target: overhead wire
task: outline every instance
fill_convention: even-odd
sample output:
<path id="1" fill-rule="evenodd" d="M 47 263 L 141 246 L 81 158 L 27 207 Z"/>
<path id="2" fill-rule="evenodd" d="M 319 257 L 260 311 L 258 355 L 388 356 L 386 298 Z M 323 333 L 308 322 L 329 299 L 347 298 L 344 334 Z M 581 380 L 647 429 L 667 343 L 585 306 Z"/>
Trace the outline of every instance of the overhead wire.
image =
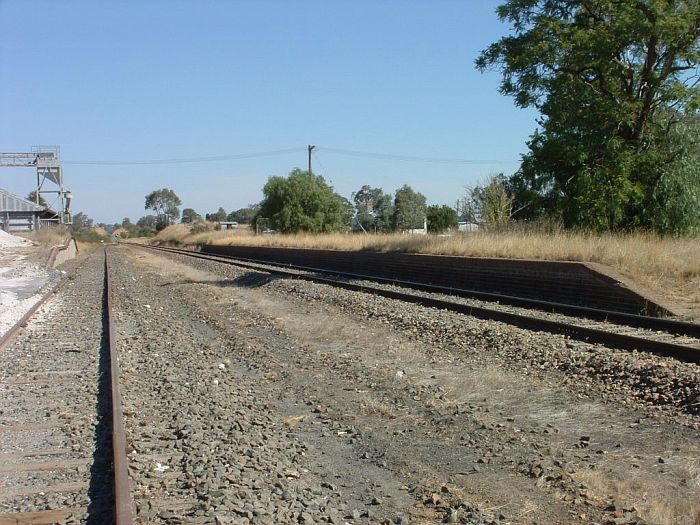
<path id="1" fill-rule="evenodd" d="M 318 151 L 326 153 L 383 160 L 389 160 L 413 162 L 433 163 L 454 164 L 510 164 L 519 163 L 519 160 L 487 159 L 442 158 L 390 154 L 333 148 L 319 146 Z"/>
<path id="2" fill-rule="evenodd" d="M 109 166 L 132 165 L 153 165 L 199 163 L 258 158 L 296 153 L 306 151 L 307 147 L 296 147 L 284 149 L 259 152 L 200 157 L 151 159 L 127 160 L 65 160 L 61 162 L 66 165 L 98 165 Z M 520 160 L 500 159 L 482 159 L 448 158 L 392 154 L 318 146 L 314 151 L 314 158 L 320 152 L 324 153 L 381 160 L 443 164 L 518 164 Z"/>
<path id="3" fill-rule="evenodd" d="M 307 150 L 305 147 L 297 147 L 270 151 L 240 154 L 202 157 L 159 159 L 127 160 L 68 160 L 62 161 L 63 164 L 72 165 L 144 165 L 171 164 L 198 163 L 256 158 L 294 153 Z"/>
<path id="4" fill-rule="evenodd" d="M 312 156 L 315 162 L 320 165 L 321 169 L 321 171 L 329 181 L 330 184 L 333 184 L 333 180 L 330 178 L 331 176 L 330 172 L 329 172 L 324 164 L 321 160 L 316 151 L 315 150 L 312 152 Z"/>

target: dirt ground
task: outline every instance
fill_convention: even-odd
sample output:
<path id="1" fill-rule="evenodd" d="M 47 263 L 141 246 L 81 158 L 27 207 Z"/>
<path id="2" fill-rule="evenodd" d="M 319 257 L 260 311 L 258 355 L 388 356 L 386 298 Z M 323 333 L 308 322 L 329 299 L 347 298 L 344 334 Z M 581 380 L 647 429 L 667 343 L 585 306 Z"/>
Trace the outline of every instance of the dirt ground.
<path id="1" fill-rule="evenodd" d="M 286 292 L 267 277 L 242 270 L 235 280 L 133 248 L 119 250 L 139 272 L 158 282 L 166 300 L 185 306 L 220 336 L 242 342 L 245 350 L 229 357 L 275 402 L 268 407 L 291 427 L 307 446 L 306 466 L 312 473 L 333 478 L 348 500 L 374 498 L 378 507 L 385 506 L 408 517 L 410 523 L 464 522 L 533 523 L 672 523 L 692 525 L 700 523 L 700 440 L 697 430 L 640 407 L 612 405 L 594 392 L 573 391 L 563 374 L 545 377 L 517 372 L 468 348 L 431 346 L 419 337 L 343 307 L 342 299 L 307 301 Z M 477 330 L 500 330 L 500 325 L 464 317 L 463 322 Z M 539 344 L 551 335 L 523 333 L 523 344 Z M 425 315 L 439 316 L 440 312 L 426 311 Z M 407 315 L 417 315 L 407 307 Z"/>

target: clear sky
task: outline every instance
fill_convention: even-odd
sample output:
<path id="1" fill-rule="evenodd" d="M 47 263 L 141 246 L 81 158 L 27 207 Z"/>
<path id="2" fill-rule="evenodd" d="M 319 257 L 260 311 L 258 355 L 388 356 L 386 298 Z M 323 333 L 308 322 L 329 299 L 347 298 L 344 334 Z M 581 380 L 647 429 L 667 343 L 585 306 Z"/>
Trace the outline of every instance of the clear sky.
<path id="1" fill-rule="evenodd" d="M 306 145 L 316 144 L 312 167 L 346 197 L 366 183 L 391 192 L 406 183 L 427 196 L 429 204 L 453 204 L 465 188 L 498 171 L 513 172 L 536 123 L 536 112 L 516 108 L 511 99 L 498 94 L 498 72 L 480 74 L 472 65 L 479 52 L 510 29 L 495 17 L 496 0 L 177 1 L 70 1 L 0 0 L 0 151 L 27 151 L 35 144 L 60 144 L 66 184 L 74 193 L 74 211 L 83 211 L 98 222 L 119 222 L 128 215 L 134 221 L 144 214 L 144 195 L 162 186 L 174 189 L 184 204 L 203 214 L 223 206 L 228 212 L 263 198 L 261 190 L 269 176 L 286 174 L 295 167 L 307 168 Z M 160 164 L 80 164 L 76 161 L 128 161 L 232 156 L 289 149 L 283 154 L 238 159 Z M 35 177 L 30 169 L 2 169 L 0 187 L 24 195 L 33 189 Z M 346 155 L 333 149 L 444 159 L 494 160 L 498 163 L 446 163 Z"/>

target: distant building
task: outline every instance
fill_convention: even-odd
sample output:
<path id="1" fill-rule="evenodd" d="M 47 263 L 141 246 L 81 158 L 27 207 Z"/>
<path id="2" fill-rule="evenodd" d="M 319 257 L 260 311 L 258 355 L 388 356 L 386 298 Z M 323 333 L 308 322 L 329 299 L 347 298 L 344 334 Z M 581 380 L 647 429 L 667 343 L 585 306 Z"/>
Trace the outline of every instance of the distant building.
<path id="1" fill-rule="evenodd" d="M 239 227 L 239 223 L 235 221 L 219 221 L 218 223 L 221 229 L 235 229 Z"/>
<path id="2" fill-rule="evenodd" d="M 479 224 L 472 221 L 475 219 L 468 220 L 469 218 L 465 213 L 461 213 L 458 219 L 458 231 L 475 231 L 479 230 Z"/>
<path id="3" fill-rule="evenodd" d="M 479 226 L 478 224 L 465 221 L 459 221 L 458 224 L 458 231 L 477 231 L 479 230 Z"/>
<path id="4" fill-rule="evenodd" d="M 0 188 L 0 228 L 6 231 L 30 231 L 38 229 L 41 219 L 50 219 L 56 216 L 56 213 L 49 209 Z"/>

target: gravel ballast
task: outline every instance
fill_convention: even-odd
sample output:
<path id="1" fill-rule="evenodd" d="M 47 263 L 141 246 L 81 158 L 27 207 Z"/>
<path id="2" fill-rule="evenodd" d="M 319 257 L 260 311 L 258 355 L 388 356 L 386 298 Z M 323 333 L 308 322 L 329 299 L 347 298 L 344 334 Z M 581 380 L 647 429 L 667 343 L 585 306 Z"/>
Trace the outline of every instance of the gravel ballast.
<path id="1" fill-rule="evenodd" d="M 37 313 L 22 332 L 1 352 L 0 389 L 0 517 L 7 513 L 65 509 L 74 509 L 67 522 L 108 523 L 111 518 L 111 484 L 109 474 L 111 462 L 111 442 L 107 423 L 109 410 L 104 381 L 106 368 L 102 310 L 103 298 L 103 256 L 98 253 L 80 261 L 82 265 L 60 292 Z"/>
<path id="2" fill-rule="evenodd" d="M 636 362 L 669 380 L 656 388 L 663 395 L 668 384 L 690 387 L 698 367 L 669 359 L 607 350 L 553 335 L 532 333 L 502 325 L 306 282 L 284 280 L 220 264 L 174 256 L 161 257 L 130 249 L 124 251 L 149 283 L 142 296 L 156 314 L 183 307 L 178 321 L 167 314 L 163 324 L 169 330 L 227 342 L 214 357 L 205 353 L 190 370 L 189 377 L 206 377 L 202 384 L 225 381 L 215 375 L 219 364 L 237 372 L 235 384 L 250 385 L 260 404 L 268 407 L 269 417 L 280 417 L 286 433 L 305 444 L 303 480 L 335 472 L 332 484 L 342 493 L 332 506 L 364 522 L 403 519 L 413 522 L 523 522 L 680 523 L 696 514 L 699 497 L 697 416 L 684 404 L 639 397 L 632 366 Z M 359 461 L 386 479 L 366 497 L 348 500 L 348 488 L 358 485 L 353 465 Z M 589 366 L 588 354 L 630 373 L 605 376 L 559 365 L 569 360 Z M 201 328 L 180 329 L 183 318 L 195 316 Z M 309 515 L 320 523 L 328 519 L 321 511 Z M 363 510 L 380 514 L 362 518 Z"/>

